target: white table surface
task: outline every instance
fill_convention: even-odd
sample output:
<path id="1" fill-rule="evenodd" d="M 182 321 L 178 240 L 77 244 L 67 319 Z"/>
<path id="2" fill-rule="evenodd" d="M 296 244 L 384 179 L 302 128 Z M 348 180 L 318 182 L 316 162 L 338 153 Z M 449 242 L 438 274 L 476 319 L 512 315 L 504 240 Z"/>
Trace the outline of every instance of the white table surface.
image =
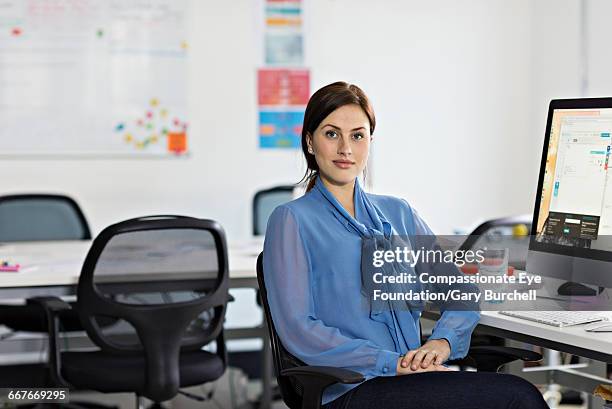
<path id="1" fill-rule="evenodd" d="M 585 325 L 579 325 L 561 328 L 513 317 L 502 315 L 495 311 L 482 311 L 480 323 L 481 324 L 530 336 L 554 341 L 560 343 L 565 344 L 612 355 L 612 332 L 604 332 L 600 333 L 592 332 L 588 332 L 584 330 Z M 607 317 L 612 322 L 612 312 L 604 311 L 598 311 L 593 313 Z"/>
<path id="2" fill-rule="evenodd" d="M 8 260 L 13 264 L 21 264 L 19 272 L 0 272 L 0 288 L 77 285 L 79 276 L 84 260 L 91 245 L 91 241 L 58 241 L 56 242 L 38 242 L 4 243 L 0 245 L 0 260 Z M 263 247 L 262 239 L 254 238 L 253 240 L 228 244 L 228 259 L 230 279 L 251 278 L 256 278 L 256 262 L 257 256 Z"/>

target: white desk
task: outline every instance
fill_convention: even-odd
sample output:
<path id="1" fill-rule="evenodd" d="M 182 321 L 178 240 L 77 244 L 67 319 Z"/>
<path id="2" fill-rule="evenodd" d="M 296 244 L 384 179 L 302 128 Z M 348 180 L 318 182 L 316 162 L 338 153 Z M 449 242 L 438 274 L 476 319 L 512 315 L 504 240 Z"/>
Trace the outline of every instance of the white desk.
<path id="1" fill-rule="evenodd" d="M 7 259 L 22 266 L 19 272 L 0 272 L 0 289 L 31 287 L 72 286 L 77 284 L 84 260 L 91 245 L 91 241 L 62 241 L 58 242 L 39 242 L 9 243 L 0 245 L 0 259 Z M 230 244 L 228 250 L 229 277 L 231 281 L 254 279 L 256 284 L 256 259 L 263 246 L 262 240 L 254 239 L 247 242 Z"/>
<path id="2" fill-rule="evenodd" d="M 495 311 L 482 311 L 478 330 L 482 333 L 513 339 L 581 356 L 608 363 L 612 363 L 612 332 L 604 333 L 587 332 L 583 329 L 586 325 L 581 325 L 559 328 L 522 319 L 502 315 Z M 596 313 L 608 317 L 612 322 L 612 312 L 605 312 L 601 311 Z"/>

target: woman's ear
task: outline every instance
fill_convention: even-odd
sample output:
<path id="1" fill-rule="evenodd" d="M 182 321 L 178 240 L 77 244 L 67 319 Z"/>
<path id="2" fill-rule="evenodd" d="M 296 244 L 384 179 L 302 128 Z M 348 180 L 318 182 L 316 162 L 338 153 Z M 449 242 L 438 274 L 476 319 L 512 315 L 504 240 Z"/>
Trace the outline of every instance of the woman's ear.
<path id="1" fill-rule="evenodd" d="M 308 153 L 313 154 L 314 154 L 314 151 L 312 143 L 312 135 L 309 133 L 307 133 L 306 136 L 306 140 L 308 149 Z"/>

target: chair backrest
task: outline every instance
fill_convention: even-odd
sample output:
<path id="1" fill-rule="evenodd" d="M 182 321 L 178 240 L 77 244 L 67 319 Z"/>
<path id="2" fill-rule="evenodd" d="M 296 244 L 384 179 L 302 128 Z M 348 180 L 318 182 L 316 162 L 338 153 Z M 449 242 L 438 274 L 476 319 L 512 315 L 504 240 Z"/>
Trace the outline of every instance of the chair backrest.
<path id="1" fill-rule="evenodd" d="M 22 194 L 18 195 L 0 196 L 0 242 L 15 241 L 77 240 L 92 239 L 89 227 L 83 213 L 77 203 L 69 197 L 61 195 L 39 194 Z"/>
<path id="2" fill-rule="evenodd" d="M 293 196 L 294 186 L 286 185 L 282 186 L 277 186 L 269 189 L 257 191 L 253 199 L 253 235 L 264 235 L 265 233 L 268 219 L 274 209 L 278 206 L 292 200 Z"/>
<path id="3" fill-rule="evenodd" d="M 296 382 L 290 378 L 280 374 L 282 370 L 298 366 L 304 366 L 305 364 L 285 349 L 281 342 L 275 329 L 269 307 L 264 279 L 263 260 L 263 252 L 259 254 L 257 261 L 257 276 L 259 288 L 269 334 L 276 378 L 285 404 L 290 408 L 302 408 L 302 393 L 301 386 Z"/>
<path id="4" fill-rule="evenodd" d="M 217 338 L 217 350 L 226 365 L 225 349 L 219 343 L 228 297 L 228 265 L 225 235 L 220 225 L 213 221 L 180 216 L 151 216 L 122 222 L 107 227 L 95 239 L 85 260 L 78 283 L 77 302 L 80 319 L 88 335 L 103 351 L 113 354 L 143 354 L 146 358 L 146 385 L 142 395 L 159 402 L 171 398 L 177 393 L 179 385 L 179 351 L 198 350 Z M 99 319 L 104 317 L 119 318 L 119 324 L 109 328 L 99 326 Z"/>
<path id="5" fill-rule="evenodd" d="M 459 250 L 471 250 L 488 246 L 492 246 L 486 241 L 492 239 L 498 241 L 503 240 L 504 247 L 509 247 L 511 255 L 509 263 L 515 267 L 524 270 L 527 256 L 529 237 L 532 225 L 531 215 L 525 215 L 523 216 L 507 217 L 488 220 L 477 226 L 467 237 L 464 242 L 460 245 Z M 518 225 L 524 225 L 527 229 L 527 234 L 513 241 L 507 240 L 513 236 L 507 231 Z M 494 238 L 499 235 L 498 239 Z"/>

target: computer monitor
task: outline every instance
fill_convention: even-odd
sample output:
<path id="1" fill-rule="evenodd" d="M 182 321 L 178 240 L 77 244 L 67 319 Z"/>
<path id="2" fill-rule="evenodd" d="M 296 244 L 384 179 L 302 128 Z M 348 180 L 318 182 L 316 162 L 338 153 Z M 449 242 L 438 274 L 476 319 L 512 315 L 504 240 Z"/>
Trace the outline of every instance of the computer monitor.
<path id="1" fill-rule="evenodd" d="M 612 288 L 612 160 L 609 165 L 612 141 L 612 98 L 577 99 L 554 100 L 550 102 L 533 219 L 532 230 L 526 268 L 530 272 L 569 281 Z"/>

